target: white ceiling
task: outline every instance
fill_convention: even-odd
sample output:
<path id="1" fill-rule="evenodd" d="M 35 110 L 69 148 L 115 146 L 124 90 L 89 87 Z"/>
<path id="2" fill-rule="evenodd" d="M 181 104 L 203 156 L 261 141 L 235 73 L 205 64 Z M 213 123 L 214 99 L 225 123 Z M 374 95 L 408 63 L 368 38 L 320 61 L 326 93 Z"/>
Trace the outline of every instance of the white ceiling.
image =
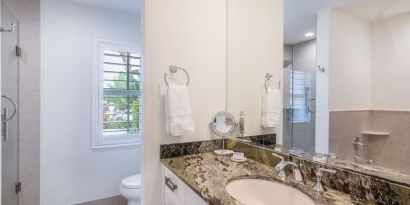
<path id="1" fill-rule="evenodd" d="M 410 0 L 285 0 L 285 44 L 291 45 L 315 38 L 316 37 L 307 38 L 303 35 L 307 32 L 316 32 L 316 13 L 321 10 L 328 8 L 334 8 L 366 20 L 371 21 L 396 15 L 403 13 L 410 12 Z"/>
<path id="2" fill-rule="evenodd" d="M 141 0 L 65 0 L 84 4 L 101 8 L 111 10 L 123 12 L 139 13 L 141 8 Z"/>

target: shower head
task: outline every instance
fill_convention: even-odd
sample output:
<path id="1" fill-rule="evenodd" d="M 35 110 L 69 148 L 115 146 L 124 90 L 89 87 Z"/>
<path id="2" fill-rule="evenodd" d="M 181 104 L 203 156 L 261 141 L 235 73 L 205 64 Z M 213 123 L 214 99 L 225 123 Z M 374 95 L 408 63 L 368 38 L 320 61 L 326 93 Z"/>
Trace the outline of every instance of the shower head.
<path id="1" fill-rule="evenodd" d="M 283 63 L 283 68 L 285 68 L 292 64 L 293 62 L 290 60 L 284 60 Z"/>

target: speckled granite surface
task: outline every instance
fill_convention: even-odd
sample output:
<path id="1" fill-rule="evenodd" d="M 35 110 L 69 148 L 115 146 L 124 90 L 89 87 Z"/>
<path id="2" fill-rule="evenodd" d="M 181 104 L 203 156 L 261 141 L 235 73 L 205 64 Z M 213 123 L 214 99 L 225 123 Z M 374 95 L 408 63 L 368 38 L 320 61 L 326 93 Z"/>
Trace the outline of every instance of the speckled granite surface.
<path id="1" fill-rule="evenodd" d="M 222 147 L 222 140 L 212 140 L 208 141 L 201 141 L 184 143 L 174 144 L 165 144 L 160 146 L 160 158 L 168 158 L 187 155 L 197 154 L 206 152 L 210 152 L 214 150 L 219 149 Z"/>
<path id="2" fill-rule="evenodd" d="M 171 158 L 161 159 L 162 163 L 182 180 L 204 199 L 208 204 L 215 205 L 244 205 L 230 196 L 225 189 L 225 185 L 231 181 L 244 178 L 253 178 L 276 181 L 281 181 L 276 178 L 276 173 L 273 167 L 250 159 L 246 162 L 242 163 L 238 163 L 231 161 L 229 156 L 217 156 L 210 152 L 205 153 Z M 318 195 L 310 188 L 313 184 L 309 181 L 303 188 L 298 189 L 307 194 L 319 205 L 338 205 L 361 204 L 369 204 L 367 203 L 353 200 L 347 195 L 334 190 L 328 190 L 324 196 Z M 284 183 L 296 188 L 297 185 L 290 183 Z"/>
<path id="3" fill-rule="evenodd" d="M 342 192 L 347 195 L 331 194 L 336 198 L 339 196 L 349 197 L 348 204 L 356 203 L 357 204 L 364 204 L 397 205 L 410 205 L 410 186 L 403 184 L 393 182 L 379 177 L 375 177 L 370 174 L 363 174 L 342 166 L 336 166 L 329 164 L 318 163 L 302 157 L 291 155 L 287 149 L 280 146 L 270 147 L 262 146 L 233 139 L 228 139 L 226 143 L 227 148 L 237 151 L 245 152 L 245 154 L 248 158 L 253 159 L 255 163 L 259 163 L 272 169 L 280 161 L 271 155 L 272 151 L 284 156 L 285 160 L 290 160 L 304 165 L 301 170 L 305 180 L 312 184 L 315 179 L 315 171 L 320 167 L 332 168 L 338 171 L 336 175 L 324 175 L 323 180 L 324 185 L 331 188 L 330 193 L 334 190 L 338 193 Z M 166 166 L 171 166 L 168 160 L 173 160 L 174 172 L 183 179 L 189 173 L 198 171 L 199 167 L 206 167 L 212 173 L 211 168 L 219 163 L 213 164 L 197 159 L 197 167 L 191 167 L 193 159 L 180 157 L 186 155 L 210 152 L 215 149 L 223 147 L 221 140 L 189 143 L 168 145 L 161 145 L 161 155 L 162 161 Z M 201 194 L 203 190 L 196 187 L 194 182 L 192 185 L 187 182 L 192 188 L 205 197 L 208 195 Z M 179 175 L 177 169 L 186 170 L 182 166 L 186 161 L 190 163 L 186 171 L 181 171 Z M 331 203 L 335 204 L 347 202 L 344 198 L 340 200 L 335 200 Z M 224 176 L 230 178 L 249 176 L 237 174 L 237 175 Z M 202 168 L 199 172 L 206 172 Z M 213 182 L 211 178 L 207 183 Z M 351 197 L 354 201 L 349 201 Z M 330 200 L 333 197 L 327 197 Z"/>
<path id="4" fill-rule="evenodd" d="M 369 175 L 374 177 L 380 179 L 405 186 L 410 186 L 410 175 L 399 171 L 383 167 L 372 165 L 361 164 L 348 160 L 337 158 L 326 163 L 329 165 L 334 166 L 338 168 L 349 170 L 361 174 Z M 243 143 L 248 143 L 259 147 L 268 149 L 278 153 L 302 158 L 307 160 L 314 161 L 318 163 L 322 163 L 324 164 L 327 162 L 320 162 L 313 159 L 315 153 L 301 152 L 303 153 L 292 153 L 285 147 L 276 144 L 270 145 L 259 143 L 255 141 L 240 141 Z"/>
<path id="5" fill-rule="evenodd" d="M 271 153 L 273 151 L 283 156 L 286 160 L 295 162 L 299 164 L 301 163 L 304 165 L 301 170 L 305 180 L 312 181 L 316 180 L 315 172 L 320 167 L 328 168 L 337 170 L 336 175 L 324 175 L 322 179 L 323 183 L 324 184 L 332 189 L 340 191 L 349 195 L 354 199 L 366 201 L 371 204 L 390 205 L 410 205 L 410 186 L 408 186 L 375 177 L 339 167 L 327 164 L 319 163 L 299 157 L 284 153 L 289 152 L 284 149 L 278 150 L 270 149 L 249 143 L 239 142 L 235 140 L 230 140 L 227 146 L 230 149 L 237 151 L 245 152 L 246 156 L 262 163 L 272 166 L 276 165 L 277 161 L 273 160 Z"/>

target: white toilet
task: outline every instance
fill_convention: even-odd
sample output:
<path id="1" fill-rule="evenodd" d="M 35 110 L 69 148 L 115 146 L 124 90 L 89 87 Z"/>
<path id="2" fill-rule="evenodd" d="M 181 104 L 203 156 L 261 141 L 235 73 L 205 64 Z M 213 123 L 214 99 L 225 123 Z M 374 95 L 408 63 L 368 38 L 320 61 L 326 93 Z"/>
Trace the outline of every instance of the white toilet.
<path id="1" fill-rule="evenodd" d="M 125 178 L 121 181 L 120 192 L 121 195 L 128 200 L 128 205 L 140 205 L 141 195 L 141 174 L 136 174 L 138 175 L 135 175 Z"/>

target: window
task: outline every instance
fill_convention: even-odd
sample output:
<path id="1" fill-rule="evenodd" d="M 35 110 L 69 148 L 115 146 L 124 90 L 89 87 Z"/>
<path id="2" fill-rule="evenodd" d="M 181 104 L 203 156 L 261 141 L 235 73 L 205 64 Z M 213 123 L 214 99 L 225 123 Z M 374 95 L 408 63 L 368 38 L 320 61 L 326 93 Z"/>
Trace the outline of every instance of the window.
<path id="1" fill-rule="evenodd" d="M 293 106 L 293 123 L 305 123 L 310 122 L 310 113 L 308 108 L 309 104 L 309 100 L 311 99 L 311 73 L 307 72 L 297 71 L 291 71 L 291 78 L 293 82 L 291 82 L 290 89 L 291 97 L 290 101 Z"/>
<path id="2" fill-rule="evenodd" d="M 141 111 L 141 91 L 140 87 L 141 69 L 141 57 L 137 47 L 127 43 L 120 43 L 96 40 L 95 45 L 95 62 L 93 106 L 94 129 L 93 138 L 93 148 L 106 147 L 121 146 L 138 144 L 140 142 L 141 120 L 140 109 Z"/>

